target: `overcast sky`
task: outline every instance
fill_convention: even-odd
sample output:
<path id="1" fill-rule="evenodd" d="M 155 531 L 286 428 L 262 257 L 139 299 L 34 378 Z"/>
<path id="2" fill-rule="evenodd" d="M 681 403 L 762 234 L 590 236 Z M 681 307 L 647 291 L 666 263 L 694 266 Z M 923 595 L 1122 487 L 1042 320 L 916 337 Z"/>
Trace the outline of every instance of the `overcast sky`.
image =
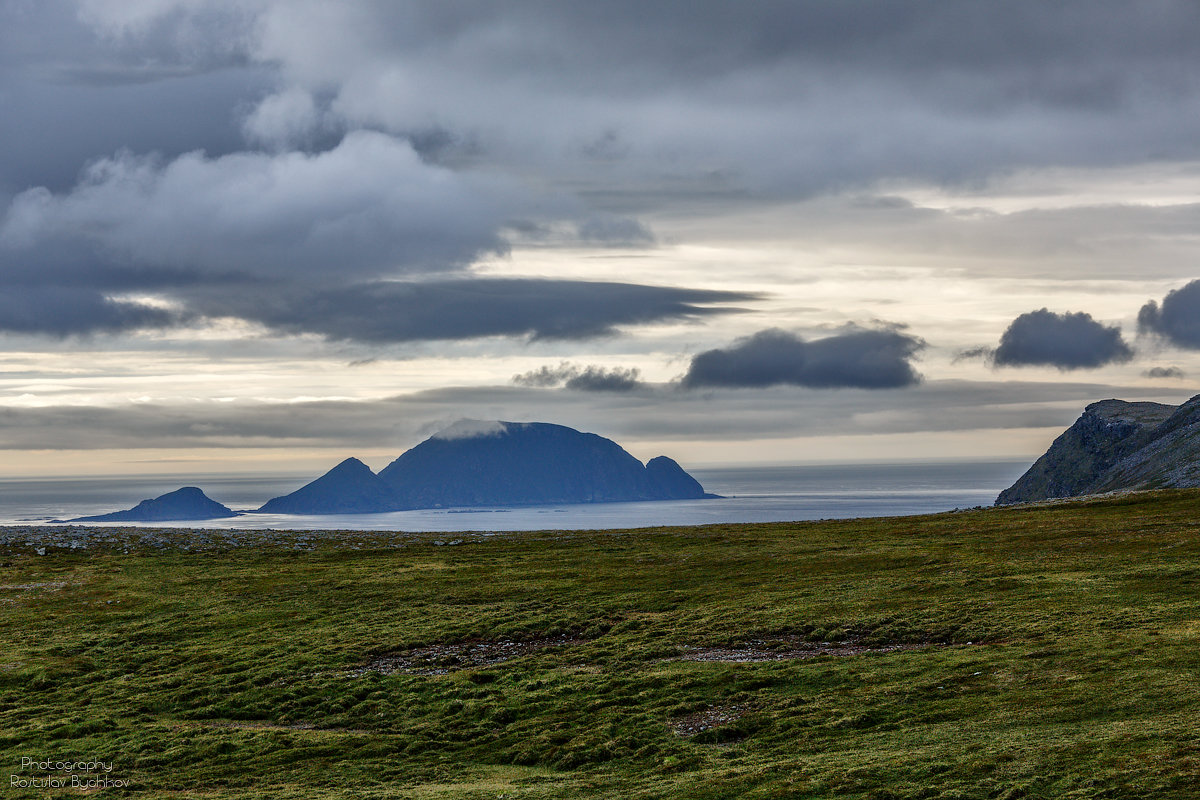
<path id="1" fill-rule="evenodd" d="M 375 468 L 458 418 L 557 422 L 614 438 L 643 460 L 665 452 L 687 465 L 962 458 L 1034 458 L 1090 402 L 1109 397 L 1179 403 L 1196 393 L 1200 364 L 1200 12 L 1193 1 L 823 2 L 352 0 L 0 0 L 0 446 L 7 449 L 0 475 L 319 470 L 353 453 Z"/>

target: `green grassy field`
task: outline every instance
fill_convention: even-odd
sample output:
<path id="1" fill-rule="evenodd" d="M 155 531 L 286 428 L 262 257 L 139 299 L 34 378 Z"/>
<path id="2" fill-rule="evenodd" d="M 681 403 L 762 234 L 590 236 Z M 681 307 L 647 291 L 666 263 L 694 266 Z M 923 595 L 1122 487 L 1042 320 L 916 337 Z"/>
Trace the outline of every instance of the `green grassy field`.
<path id="1" fill-rule="evenodd" d="M 340 533 L 323 542 L 303 534 L 278 534 L 241 548 L 179 532 L 150 546 L 143 531 L 111 528 L 78 549 L 11 542 L 0 551 L 0 796 L 80 797 L 80 788 L 41 788 L 37 781 L 71 776 L 21 761 L 104 761 L 113 771 L 75 774 L 129 785 L 102 789 L 101 796 L 362 798 L 1083 798 L 1200 797 L 1200 491 L 1175 491 L 1084 503 L 888 519 L 601 532 L 436 535 Z"/>

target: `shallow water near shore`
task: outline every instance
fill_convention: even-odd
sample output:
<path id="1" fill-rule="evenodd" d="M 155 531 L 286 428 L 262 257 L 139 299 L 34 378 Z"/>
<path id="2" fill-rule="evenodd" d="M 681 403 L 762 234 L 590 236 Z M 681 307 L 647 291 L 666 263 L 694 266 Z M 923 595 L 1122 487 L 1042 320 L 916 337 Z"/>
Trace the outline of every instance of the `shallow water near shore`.
<path id="1" fill-rule="evenodd" d="M 432 509 L 376 514 L 311 515 L 251 514 L 220 520 L 153 523 L 155 527 L 176 526 L 234 529 L 272 528 L 425 531 L 599 529 L 743 522 L 770 522 L 922 514 L 988 505 L 1028 467 L 1026 462 L 931 462 L 896 464 L 710 468 L 690 470 L 708 491 L 724 496 L 709 500 L 538 506 L 507 508 Z M 291 492 L 315 476 L 214 477 L 173 475 L 0 481 L 0 524 L 30 524 L 118 510 L 186 485 L 198 485 L 212 498 L 236 510 L 256 508 L 272 497 Z"/>

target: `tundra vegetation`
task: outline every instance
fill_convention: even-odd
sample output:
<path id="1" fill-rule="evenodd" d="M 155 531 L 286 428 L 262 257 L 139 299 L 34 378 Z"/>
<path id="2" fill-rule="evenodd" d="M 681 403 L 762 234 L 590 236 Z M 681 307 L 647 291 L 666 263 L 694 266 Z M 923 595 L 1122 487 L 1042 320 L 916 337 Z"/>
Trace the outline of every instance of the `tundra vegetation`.
<path id="1" fill-rule="evenodd" d="M 111 527 L 0 529 L 0 794 L 16 797 L 78 797 L 78 790 L 13 788 L 9 775 L 38 780 L 64 773 L 22 766 L 22 761 L 104 761 L 127 787 L 111 786 L 102 795 L 166 798 L 735 798 L 1192 798 L 1200 795 L 1200 490 L 1172 490 L 1050 505 L 994 508 L 918 517 L 618 531 L 431 535 L 342 532 L 217 533 Z"/>

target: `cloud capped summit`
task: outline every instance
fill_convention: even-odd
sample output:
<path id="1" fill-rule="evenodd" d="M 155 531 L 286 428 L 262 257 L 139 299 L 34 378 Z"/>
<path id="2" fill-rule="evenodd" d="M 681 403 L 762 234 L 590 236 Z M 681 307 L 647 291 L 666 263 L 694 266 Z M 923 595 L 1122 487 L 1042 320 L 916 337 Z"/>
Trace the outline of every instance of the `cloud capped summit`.
<path id="1" fill-rule="evenodd" d="M 473 420 L 460 422 L 416 445 L 375 475 L 358 459 L 347 459 L 325 475 L 288 495 L 273 499 L 258 510 L 265 512 L 321 514 L 378 512 L 426 508 L 533 505 L 711 498 L 675 461 L 661 456 L 644 465 L 613 441 L 600 436 L 549 423 L 482 422 Z"/>

